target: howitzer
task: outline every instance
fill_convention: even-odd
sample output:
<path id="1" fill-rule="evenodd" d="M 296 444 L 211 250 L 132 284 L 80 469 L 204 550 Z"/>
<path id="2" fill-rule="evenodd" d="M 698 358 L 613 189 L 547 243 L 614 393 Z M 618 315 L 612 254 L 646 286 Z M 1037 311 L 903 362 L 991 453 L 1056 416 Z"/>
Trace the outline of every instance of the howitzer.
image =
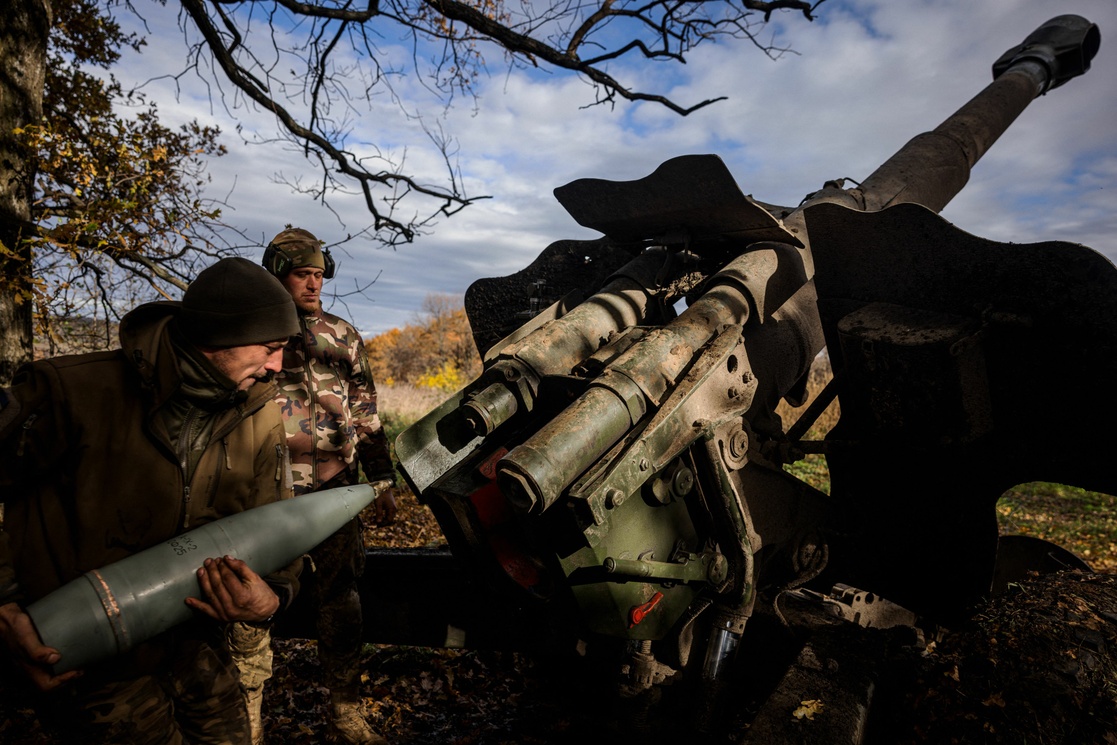
<path id="1" fill-rule="evenodd" d="M 713 695 L 748 657 L 737 654 L 757 608 L 798 587 L 854 587 L 896 603 L 911 617 L 951 624 L 992 591 L 999 570 L 995 502 L 1009 486 L 1040 479 L 1117 492 L 1105 445 L 1117 403 L 1111 391 L 1117 360 L 1117 269 L 1087 247 L 1065 243 L 999 244 L 966 234 L 936 215 L 966 183 L 970 169 L 1034 98 L 1086 71 L 1101 41 L 1097 27 L 1076 15 L 1053 18 L 994 64 L 994 81 L 933 131 L 917 136 L 854 189 L 832 181 L 794 208 L 761 203 L 743 195 L 719 157 L 697 154 L 673 159 L 638 181 L 579 180 L 556 189 L 555 196 L 579 223 L 604 234 L 598 241 L 560 241 L 517 275 L 475 282 L 466 293 L 466 309 L 486 366 L 480 377 L 409 429 L 395 442 L 400 465 L 411 487 L 436 516 L 452 551 L 445 564 L 469 579 L 477 603 L 446 621 L 477 641 L 504 627 L 503 638 L 553 645 L 572 638 L 625 640 L 625 694 L 647 701 L 665 684 L 690 684 Z M 775 409 L 781 400 L 803 407 L 810 370 L 824 352 L 833 368 L 833 380 L 795 422 L 785 423 Z M 832 485 L 824 494 L 784 468 L 807 453 L 824 455 Z M 814 418 L 836 399 L 841 420 L 822 440 L 807 439 Z M 1070 433 L 1064 410 L 1089 390 Z M 527 297 L 544 309 L 525 321 Z"/>

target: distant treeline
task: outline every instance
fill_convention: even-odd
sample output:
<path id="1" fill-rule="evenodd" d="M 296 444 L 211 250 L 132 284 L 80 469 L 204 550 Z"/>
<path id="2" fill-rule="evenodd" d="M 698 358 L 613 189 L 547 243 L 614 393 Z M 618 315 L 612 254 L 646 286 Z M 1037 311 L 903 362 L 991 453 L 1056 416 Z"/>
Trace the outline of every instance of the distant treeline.
<path id="1" fill-rule="evenodd" d="M 432 294 L 425 299 L 421 313 L 414 323 L 396 328 L 366 340 L 374 379 L 379 387 L 406 384 L 452 392 L 459 389 L 479 374 L 481 365 L 461 299 L 452 295 Z"/>

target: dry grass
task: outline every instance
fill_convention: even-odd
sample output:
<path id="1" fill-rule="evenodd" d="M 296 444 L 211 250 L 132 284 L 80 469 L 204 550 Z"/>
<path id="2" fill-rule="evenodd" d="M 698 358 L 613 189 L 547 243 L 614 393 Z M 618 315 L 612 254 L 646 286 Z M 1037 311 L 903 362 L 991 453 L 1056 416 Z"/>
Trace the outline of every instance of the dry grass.
<path id="1" fill-rule="evenodd" d="M 812 401 L 818 396 L 833 377 L 828 357 L 820 355 L 813 364 L 809 373 L 807 401 L 802 407 L 792 408 L 785 401 L 781 401 L 776 410 L 783 420 L 785 430 L 790 428 L 807 409 Z M 821 439 L 837 422 L 840 416 L 840 407 L 836 399 L 822 412 L 811 426 L 806 436 L 808 440 Z"/>
<path id="2" fill-rule="evenodd" d="M 377 385 L 378 405 L 382 419 L 395 424 L 403 423 L 404 427 L 411 424 L 436 407 L 448 397 L 447 393 L 439 390 L 407 384 Z"/>
<path id="3" fill-rule="evenodd" d="M 1099 572 L 1117 572 L 1117 500 L 1112 496 L 1058 484 L 1042 483 L 1031 483 L 1017 486 L 1005 493 L 997 504 L 998 519 L 1003 533 L 1015 533 L 1041 538 L 1057 544 L 1075 553 Z"/>
<path id="4" fill-rule="evenodd" d="M 808 382 L 807 402 L 801 407 L 793 408 L 784 401 L 780 402 L 776 410 L 782 419 L 785 431 L 790 429 L 807 410 L 810 405 L 832 379 L 832 374 L 828 357 L 822 355 L 817 357 L 810 371 Z M 829 494 L 830 490 L 830 478 L 824 455 L 811 454 L 787 467 L 788 472 L 823 492 Z M 809 440 L 821 440 L 825 435 L 837 422 L 840 416 L 840 407 L 836 399 L 824 410 L 810 426 L 804 439 Z"/>

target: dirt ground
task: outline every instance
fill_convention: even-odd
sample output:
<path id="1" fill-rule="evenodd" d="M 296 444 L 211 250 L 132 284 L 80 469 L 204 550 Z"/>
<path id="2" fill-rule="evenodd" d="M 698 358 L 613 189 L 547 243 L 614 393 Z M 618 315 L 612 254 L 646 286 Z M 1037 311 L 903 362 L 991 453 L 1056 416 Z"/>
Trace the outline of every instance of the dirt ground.
<path id="1" fill-rule="evenodd" d="M 904 745 L 908 743 L 1021 743 L 1117 745 L 1117 575 L 1062 572 L 1013 584 L 999 601 L 986 607 L 966 626 L 948 634 L 922 657 L 910 659 L 900 668 L 910 681 L 898 680 L 878 706 L 883 714 L 876 740 Z"/>
<path id="2" fill-rule="evenodd" d="M 1015 582 L 997 602 L 986 607 L 967 624 L 922 647 L 896 643 L 884 656 L 889 661 L 876 688 L 864 742 L 870 745 L 967 744 L 1117 745 L 1117 574 L 1063 572 Z M 633 739 L 624 711 L 611 696 L 611 681 L 598 672 L 510 653 L 370 645 L 365 648 L 365 674 L 362 680 L 363 703 L 371 721 L 394 745 L 543 745 Z M 276 640 L 276 673 L 267 690 L 264 708 L 268 743 L 323 743 L 328 692 L 314 681 L 319 680 L 314 642 L 303 640 Z M 34 699 L 17 675 L 6 669 L 0 677 L 0 743 L 53 745 L 61 742 L 35 718 Z M 737 742 L 747 735 L 756 701 L 730 698 L 733 728 L 704 737 L 686 731 L 686 711 L 664 708 L 663 727 L 641 731 L 640 742 Z M 367 538 L 374 545 L 421 546 L 442 537 L 420 510 L 410 511 L 396 525 L 371 531 Z M 795 744 L 813 742 L 805 733 Z"/>
<path id="3" fill-rule="evenodd" d="M 1065 572 L 1021 581 L 967 624 L 922 647 L 895 642 L 898 636 L 881 635 L 882 644 L 892 644 L 873 703 L 864 742 L 870 745 L 973 744 L 1117 745 L 1117 575 Z M 511 653 L 372 647 L 367 650 L 366 705 L 372 721 L 392 743 L 520 744 L 593 742 L 626 730 L 623 708 L 609 697 L 607 685 L 595 686 L 582 669 L 564 668 Z M 316 662 L 312 643 L 282 640 L 275 680 L 267 699 L 269 743 L 319 743 L 327 692 L 305 683 L 313 679 Z M 686 712 L 668 713 L 653 730 L 641 732 L 640 742 L 737 742 L 748 733 L 750 712 L 758 703 L 741 696 L 731 729 L 703 736 L 685 732 Z M 804 730 L 795 745 L 815 742 Z"/>
<path id="4" fill-rule="evenodd" d="M 1117 576 L 1068 572 L 1030 579 L 1012 586 L 1000 602 L 921 651 L 907 646 L 891 651 L 889 672 L 875 697 L 865 742 L 872 745 L 924 743 L 1086 745 L 1117 745 Z M 589 742 L 618 726 L 617 709 L 600 690 L 572 669 L 560 670 L 544 662 L 511 653 L 377 646 L 368 646 L 362 692 L 369 718 L 391 742 L 417 745 L 528 744 Z M 328 693 L 315 683 L 317 662 L 313 641 L 276 640 L 276 674 L 267 691 L 265 710 L 269 743 L 322 743 Z M 61 742 L 36 720 L 29 693 L 7 674 L 0 683 L 0 742 L 50 745 Z M 737 730 L 705 741 L 734 742 L 747 731 L 747 702 L 742 700 Z"/>

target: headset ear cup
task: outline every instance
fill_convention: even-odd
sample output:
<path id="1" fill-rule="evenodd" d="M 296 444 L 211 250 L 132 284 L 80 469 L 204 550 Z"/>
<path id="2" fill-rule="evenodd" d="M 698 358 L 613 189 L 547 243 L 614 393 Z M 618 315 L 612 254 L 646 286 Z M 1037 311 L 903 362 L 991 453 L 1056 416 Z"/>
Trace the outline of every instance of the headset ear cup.
<path id="1" fill-rule="evenodd" d="M 288 254 L 273 244 L 267 246 L 261 263 L 268 271 L 277 277 L 281 278 L 287 275 L 293 268 L 294 262 Z M 322 253 L 324 262 L 323 279 L 330 279 L 334 276 L 336 265 L 328 250 L 323 249 Z"/>
<path id="2" fill-rule="evenodd" d="M 275 256 L 275 250 L 273 246 L 269 244 L 265 249 L 261 263 L 264 268 L 271 274 L 275 275 L 273 264 Z"/>
<path id="3" fill-rule="evenodd" d="M 265 250 L 262 265 L 273 275 L 281 278 L 287 274 L 290 270 L 292 262 L 289 256 L 279 248 L 273 245 L 268 245 Z"/>

